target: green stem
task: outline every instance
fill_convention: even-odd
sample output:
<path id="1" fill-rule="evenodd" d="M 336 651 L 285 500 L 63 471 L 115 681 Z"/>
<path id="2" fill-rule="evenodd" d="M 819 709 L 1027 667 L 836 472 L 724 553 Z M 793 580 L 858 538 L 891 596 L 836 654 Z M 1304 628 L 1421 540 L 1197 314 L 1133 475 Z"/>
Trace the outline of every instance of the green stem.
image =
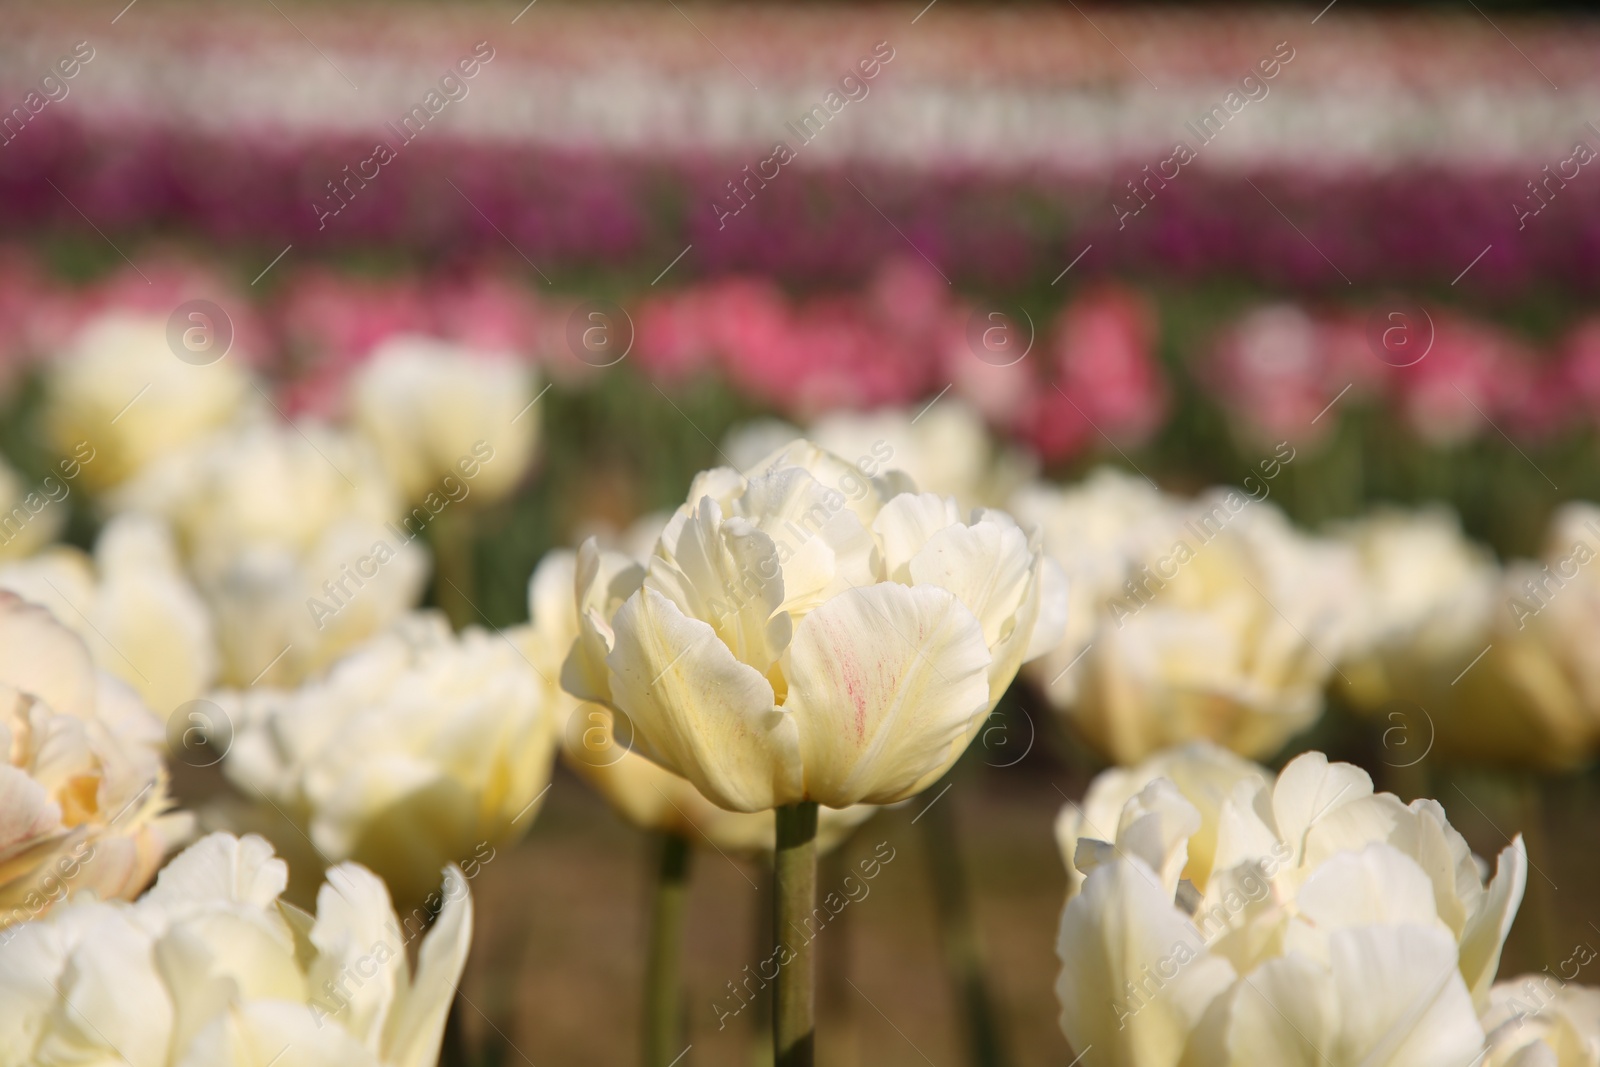
<path id="1" fill-rule="evenodd" d="M 475 586 L 474 527 L 471 514 L 448 507 L 434 519 L 430 528 L 431 538 L 436 558 L 435 565 L 434 600 L 457 629 L 475 621 L 476 611 L 471 600 Z"/>
<path id="2" fill-rule="evenodd" d="M 936 908 L 942 930 L 946 964 L 957 987 L 956 992 L 963 1009 L 970 1062 L 981 1067 L 998 1067 L 1006 1061 L 997 1014 L 985 971 L 980 936 L 960 858 L 952 805 L 941 804 L 936 798 L 921 815 Z"/>
<path id="3" fill-rule="evenodd" d="M 650 941 L 646 972 L 644 1058 L 645 1067 L 667 1067 L 682 1050 L 683 999 L 680 966 L 684 937 L 684 919 L 687 901 L 690 848 L 686 839 L 676 834 L 660 834 L 660 859 L 652 909 Z"/>
<path id="4" fill-rule="evenodd" d="M 818 807 L 814 801 L 776 808 L 775 895 L 774 921 L 776 940 L 791 950 L 779 958 L 780 966 L 775 986 L 774 1037 L 774 1059 L 776 1067 L 812 1067 L 814 1062 L 815 1008 L 814 956 L 805 924 L 812 920 L 816 893 L 816 836 Z"/>

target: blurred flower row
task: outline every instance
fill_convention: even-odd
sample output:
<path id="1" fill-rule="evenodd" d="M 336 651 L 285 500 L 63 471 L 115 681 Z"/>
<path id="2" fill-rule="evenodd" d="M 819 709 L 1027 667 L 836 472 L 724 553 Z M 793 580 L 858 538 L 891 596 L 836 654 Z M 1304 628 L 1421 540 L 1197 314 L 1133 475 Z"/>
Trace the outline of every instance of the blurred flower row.
<path id="1" fill-rule="evenodd" d="M 28 368 L 87 359 L 110 343 L 96 320 L 116 315 L 145 318 L 152 357 L 163 345 L 198 344 L 203 359 L 223 351 L 260 372 L 262 396 L 287 413 L 340 418 L 357 406 L 382 407 L 388 398 L 357 396 L 356 374 L 377 348 L 401 338 L 433 338 L 540 368 L 557 382 L 579 389 L 622 362 L 668 388 L 710 375 L 751 403 L 803 419 L 828 411 L 902 405 L 949 390 L 975 408 L 996 432 L 1024 443 L 1049 463 L 1153 442 L 1182 410 L 1191 380 L 1227 415 L 1237 446 L 1252 450 L 1284 440 L 1312 449 L 1330 437 L 1348 411 L 1375 408 L 1391 414 L 1424 444 L 1444 450 L 1480 436 L 1542 446 L 1591 429 L 1600 413 L 1600 322 L 1584 319 L 1548 346 L 1458 311 L 1389 298 L 1367 306 L 1317 309 L 1282 303 L 1251 307 L 1199 335 L 1176 335 L 1154 296 L 1125 285 L 1092 284 L 1050 316 L 1037 319 L 1027 307 L 956 296 L 929 266 L 914 259 L 890 261 L 858 292 L 792 297 L 769 280 L 736 277 L 615 301 L 545 295 L 508 275 L 372 280 L 315 268 L 294 273 L 268 302 L 252 302 L 217 275 L 180 261 L 162 262 L 78 288 L 58 284 L 15 255 L 0 262 L 0 362 L 9 381 Z M 212 303 L 199 319 L 182 315 L 197 293 Z"/>

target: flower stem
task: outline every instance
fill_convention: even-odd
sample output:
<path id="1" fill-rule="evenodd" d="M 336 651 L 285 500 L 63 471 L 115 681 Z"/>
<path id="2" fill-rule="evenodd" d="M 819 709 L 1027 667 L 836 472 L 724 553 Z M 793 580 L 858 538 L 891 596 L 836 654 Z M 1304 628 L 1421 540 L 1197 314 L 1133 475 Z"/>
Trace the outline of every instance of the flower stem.
<path id="1" fill-rule="evenodd" d="M 814 1060 L 814 1009 L 815 1003 L 814 958 L 805 924 L 812 919 L 816 889 L 816 836 L 818 807 L 814 801 L 776 808 L 775 895 L 774 922 L 776 942 L 788 946 L 787 963 L 782 955 L 775 987 L 776 999 L 773 1034 L 775 1067 L 812 1067 Z"/>
<path id="2" fill-rule="evenodd" d="M 962 1004 L 970 1063 L 983 1067 L 999 1067 L 1008 1062 L 994 1000 L 987 977 L 979 931 L 960 854 L 952 803 L 939 804 L 936 800 L 924 809 L 924 830 L 937 916 L 941 926 L 946 964 L 956 985 L 957 999 Z"/>
<path id="3" fill-rule="evenodd" d="M 436 604 L 458 629 L 473 621 L 475 613 L 471 600 L 476 583 L 475 564 L 474 523 L 471 515 L 448 509 L 434 519 L 430 531 L 435 557 L 434 591 Z"/>
<path id="4" fill-rule="evenodd" d="M 660 858 L 652 910 L 650 941 L 646 973 L 644 1053 L 644 1067 L 667 1067 L 682 1051 L 683 1000 L 680 973 L 688 883 L 690 848 L 686 839 L 676 833 L 659 834 Z"/>

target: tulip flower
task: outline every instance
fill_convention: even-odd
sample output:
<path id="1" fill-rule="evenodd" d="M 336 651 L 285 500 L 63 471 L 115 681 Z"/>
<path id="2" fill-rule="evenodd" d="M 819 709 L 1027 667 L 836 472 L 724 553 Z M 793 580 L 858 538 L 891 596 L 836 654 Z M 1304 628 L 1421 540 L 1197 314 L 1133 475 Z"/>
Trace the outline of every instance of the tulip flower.
<path id="1" fill-rule="evenodd" d="M 1062 670 L 1076 675 L 1070 688 L 1039 676 L 1049 696 L 1087 740 L 1119 764 L 1133 763 L 1165 747 L 1205 737 L 1251 758 L 1270 754 L 1317 719 L 1323 709 L 1323 691 L 1346 644 L 1357 568 L 1348 548 L 1298 533 L 1263 493 L 1267 483 L 1253 479 L 1258 491 L 1218 490 L 1185 507 L 1169 509 L 1167 520 L 1142 527 L 1134 540 L 1100 562 L 1114 579 L 1118 566 L 1126 568 L 1121 594 L 1100 606 L 1086 644 Z"/>
<path id="2" fill-rule="evenodd" d="M 427 919 L 421 912 L 398 918 L 382 881 L 354 863 L 331 868 L 313 916 L 280 899 L 290 874 L 263 838 L 216 833 L 176 856 L 138 903 L 78 901 L 8 932 L 0 947 L 0 1067 L 74 1063 L 136 1064 L 142 1067 L 257 1067 L 274 1062 L 317 1067 L 433 1067 L 472 936 L 473 910 L 465 876 L 455 867 L 445 868 L 437 918 L 421 941 L 414 973 L 406 952 Z"/>
<path id="3" fill-rule="evenodd" d="M 1061 1026 L 1072 1048 L 1119 1067 L 1363 1064 L 1373 1067 L 1442 1067 L 1475 1063 L 1486 1037 L 1478 1015 L 1488 1009 L 1500 952 L 1525 888 L 1527 859 L 1520 837 L 1500 853 L 1496 875 L 1485 884 L 1478 862 L 1436 801 L 1422 799 L 1406 805 L 1392 795 L 1375 793 L 1366 772 L 1312 752 L 1294 759 L 1273 782 L 1266 770 L 1239 778 L 1225 795 L 1214 757 L 1174 780 L 1157 776 L 1127 800 L 1111 825 L 1080 823 L 1083 835 L 1063 842 L 1068 861 L 1086 876 L 1064 908 L 1059 935 Z"/>
<path id="4" fill-rule="evenodd" d="M 372 440 L 406 501 L 422 502 L 430 492 L 453 497 L 453 484 L 467 488 L 463 501 L 476 496 L 483 501 L 498 499 L 514 488 L 535 457 L 540 412 L 530 405 L 536 394 L 533 372 L 510 353 L 484 353 L 420 335 L 399 335 L 380 344 L 356 373 L 350 390 L 354 425 Z"/>
<path id="5" fill-rule="evenodd" d="M 563 680 L 576 697 L 602 702 L 629 721 L 639 752 L 691 781 L 709 800 L 733 811 L 777 810 L 778 929 L 809 910 L 814 891 L 816 807 L 893 802 L 915 795 L 951 767 L 1028 656 L 1060 639 L 1053 624 L 1065 606 L 1046 602 L 1045 561 L 1036 541 L 1005 513 L 979 510 L 965 517 L 953 499 L 914 492 L 900 471 L 866 477 L 851 463 L 800 440 L 771 455 L 748 477 L 725 467 L 699 474 L 644 567 L 605 559 L 591 540 L 579 554 L 577 596 L 582 630 Z M 808 1062 L 810 955 L 779 977 L 776 1037 L 779 1064 Z"/>
<path id="6" fill-rule="evenodd" d="M 211 358 L 203 350 L 198 357 L 180 358 L 173 347 L 165 318 L 114 312 L 90 322 L 78 333 L 65 352 L 48 364 L 44 417 L 51 442 L 64 455 L 88 441 L 97 457 L 82 467 L 82 481 L 94 491 L 117 486 L 157 458 L 165 456 L 223 426 L 254 401 L 251 378 L 236 352 L 205 363 L 190 360 Z M 193 329 L 215 330 L 216 324 Z M 210 339 L 220 345 L 220 333 Z"/>
<path id="7" fill-rule="evenodd" d="M 113 508 L 157 514 L 171 523 L 185 561 L 215 620 L 223 684 L 291 686 L 315 673 L 416 605 L 427 573 L 427 552 L 418 541 L 423 527 L 403 514 L 399 499 L 368 443 L 358 437 L 313 424 L 302 427 L 244 420 L 151 465 L 111 497 Z"/>
<path id="8" fill-rule="evenodd" d="M 774 846 L 773 820 L 764 813 L 731 812 L 710 802 L 689 781 L 631 750 L 626 734 L 620 742 L 613 732 L 614 713 L 604 705 L 578 700 L 556 684 L 549 693 L 556 722 L 565 724 L 561 739 L 562 762 L 597 791 L 620 816 L 639 828 L 705 842 L 726 853 L 770 853 Z M 580 629 L 574 598 L 579 553 L 560 549 L 543 557 L 529 584 L 530 624 L 522 647 L 544 678 L 558 680 Z M 876 812 L 872 806 L 857 806 L 841 810 L 824 809 L 819 812 L 819 850 L 825 852 L 845 839 L 852 830 Z M 641 566 L 623 553 L 595 548 L 606 569 L 618 571 Z"/>
<path id="9" fill-rule="evenodd" d="M 1474 642 L 1483 620 L 1491 611 L 1500 586 L 1500 569 L 1488 549 L 1465 538 L 1455 514 L 1443 506 L 1413 511 L 1382 507 L 1359 519 L 1334 526 L 1333 535 L 1357 550 L 1362 575 L 1355 600 L 1350 647 L 1340 668 L 1351 683 L 1345 695 L 1361 708 L 1377 709 L 1413 690 L 1408 676 L 1442 651 L 1471 647 L 1473 656 L 1484 646 Z"/>
<path id="10" fill-rule="evenodd" d="M 657 836 L 660 855 L 646 971 L 646 1063 L 664 1066 L 682 1050 L 680 959 L 691 845 L 704 841 L 723 855 L 774 853 L 777 833 L 771 815 L 729 811 L 708 801 L 691 782 L 632 751 L 628 736 L 618 739 L 613 730 L 614 713 L 602 704 L 582 702 L 556 686 L 549 695 L 557 723 L 564 723 L 560 751 L 565 764 L 604 798 L 611 808 L 629 822 Z M 529 584 L 530 626 L 523 629 L 523 648 L 544 679 L 559 679 L 581 629 L 574 595 L 578 573 L 578 553 L 560 549 L 541 560 Z M 823 854 L 842 842 L 878 809 L 861 804 L 841 810 L 819 808 L 817 848 Z M 632 555 L 591 544 L 583 550 L 589 563 L 613 574 L 643 569 Z"/>
<path id="11" fill-rule="evenodd" d="M 432 613 L 409 616 L 337 662 L 326 675 L 289 692 L 256 687 L 216 697 L 234 726 L 235 739 L 222 766 L 227 776 L 247 797 L 268 799 L 329 862 L 357 861 L 377 871 L 404 905 L 421 900 L 433 884 L 433 873 L 446 863 L 462 864 L 526 832 L 549 783 L 556 731 L 541 679 L 511 638 L 472 629 L 454 636 L 441 616 Z"/>
<path id="12" fill-rule="evenodd" d="M 0 690 L 7 694 L 0 722 L 0 857 L 0 927 L 37 918 L 70 896 L 89 893 L 102 899 L 131 898 L 144 888 L 169 850 L 191 833 L 190 817 L 172 813 L 162 758 L 163 727 L 130 689 L 94 668 L 86 645 L 45 609 L 0 590 Z M 13 1048 L 0 1036 L 0 1058 Z"/>
<path id="13" fill-rule="evenodd" d="M 1548 971 L 1496 983 L 1490 994 L 1491 1007 L 1481 1020 L 1488 1034 L 1489 1052 L 1482 1062 L 1485 1067 L 1600 1067 L 1600 989 L 1562 982 Z M 1584 946 L 1560 966 L 1580 966 L 1593 959 L 1593 951 Z"/>
<path id="14" fill-rule="evenodd" d="M 693 782 L 709 799 L 733 811 L 758 811 L 807 801 L 840 808 L 856 803 L 890 803 L 914 795 L 949 769 L 1031 650 L 1039 617 L 1060 613 L 1040 592 L 1046 564 L 1034 539 L 1003 512 L 981 510 L 965 518 L 952 499 L 911 492 L 899 472 L 864 479 L 853 465 L 801 440 L 772 455 L 750 479 L 723 467 L 700 474 L 645 566 L 609 573 L 597 549 L 586 546 L 579 560 L 580 668 L 568 674 L 573 695 L 606 703 L 630 720 L 641 752 Z"/>
<path id="15" fill-rule="evenodd" d="M 1041 529 L 1045 551 L 1064 572 L 1068 595 L 1064 640 L 1025 667 L 1026 674 L 1059 710 L 1075 704 L 1082 673 L 1077 667 L 1093 638 L 1103 612 L 1123 594 L 1138 565 L 1153 547 L 1165 549 L 1181 502 L 1138 475 L 1100 467 L 1081 483 L 1066 487 L 1046 482 L 1031 482 L 1019 489 L 1006 505 L 1020 521 Z"/>
<path id="16" fill-rule="evenodd" d="M 47 607 L 89 646 L 96 666 L 133 687 L 148 705 L 166 716 L 209 689 L 217 677 L 218 657 L 213 624 L 206 606 L 182 568 L 169 529 L 152 516 L 129 514 L 115 517 L 101 532 L 92 558 L 71 546 L 56 546 L 31 559 L 0 566 L 0 587 Z"/>
<path id="17" fill-rule="evenodd" d="M 1380 692 L 1391 694 L 1400 715 L 1414 721 L 1395 724 L 1446 759 L 1510 766 L 1566 769 L 1590 759 L 1600 741 L 1600 675 L 1592 651 L 1600 616 L 1600 506 L 1573 501 L 1555 513 L 1540 561 L 1518 560 L 1499 568 L 1488 565 L 1481 550 L 1457 547 L 1473 563 L 1444 563 L 1469 577 L 1439 586 L 1436 607 L 1386 640 L 1374 661 L 1382 668 Z"/>

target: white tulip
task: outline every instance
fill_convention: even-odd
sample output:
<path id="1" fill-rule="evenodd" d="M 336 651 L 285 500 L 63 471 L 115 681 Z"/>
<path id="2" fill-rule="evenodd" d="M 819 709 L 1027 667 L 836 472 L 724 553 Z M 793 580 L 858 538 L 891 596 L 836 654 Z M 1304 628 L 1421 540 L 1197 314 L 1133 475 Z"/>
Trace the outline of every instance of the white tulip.
<path id="1" fill-rule="evenodd" d="M 165 716 L 207 691 L 216 679 L 218 659 L 214 629 L 207 608 L 181 567 L 170 532 L 158 518 L 131 514 L 114 518 L 100 534 L 92 559 L 77 549 L 59 545 L 31 559 L 0 566 L 0 586 L 47 607 L 88 645 L 97 667 L 117 677 L 135 689 L 147 704 Z"/>
<path id="2" fill-rule="evenodd" d="M 153 464 L 116 494 L 116 506 L 163 515 L 174 527 L 193 576 L 216 621 L 224 684 L 292 685 L 318 671 L 416 605 L 426 578 L 427 555 L 414 528 L 401 520 L 400 501 L 368 444 L 352 435 L 313 425 L 298 427 L 269 422 L 243 422 Z"/>
<path id="3" fill-rule="evenodd" d="M 420 900 L 443 863 L 461 863 L 527 831 L 550 779 L 556 728 L 545 684 L 510 636 L 471 629 L 454 636 L 442 617 L 429 613 L 409 616 L 338 661 L 326 676 L 291 692 L 259 688 L 215 697 L 233 723 L 236 735 L 223 765 L 228 778 L 249 798 L 265 798 L 299 827 L 322 856 L 334 862 L 356 860 L 379 872 L 402 902 Z"/>
<path id="4" fill-rule="evenodd" d="M 1477 1062 L 1486 1036 L 1477 1016 L 1487 1008 L 1501 949 L 1525 887 L 1527 860 L 1520 838 L 1501 852 L 1495 877 L 1485 885 L 1477 861 L 1436 802 L 1421 799 L 1407 806 L 1390 794 L 1377 794 L 1364 770 L 1310 752 L 1292 761 L 1274 783 L 1265 771 L 1239 777 L 1219 803 L 1218 794 L 1234 771 L 1203 750 L 1168 759 L 1178 781 L 1156 777 L 1124 804 L 1105 840 L 1086 836 L 1062 842 L 1086 879 L 1064 908 L 1058 943 L 1063 1031 L 1076 1051 L 1093 1049 L 1097 1062 L 1128 1067 L 1245 1067 L 1259 1064 L 1351 1067 L 1466 1067 Z M 1123 792 L 1131 783 L 1125 779 L 1105 792 Z"/>
<path id="5" fill-rule="evenodd" d="M 1495 984 L 1490 995 L 1491 1006 L 1482 1021 L 1489 1034 L 1490 1053 L 1483 1061 L 1484 1067 L 1600 1067 L 1600 989 L 1564 983 L 1549 973 L 1522 976 Z M 1585 952 L 1583 963 L 1594 958 L 1593 950 Z"/>
<path id="6" fill-rule="evenodd" d="M 218 429 L 254 402 L 251 377 L 237 351 L 202 366 L 178 358 L 169 343 L 166 318 L 115 312 L 93 321 L 82 329 L 64 353 L 47 364 L 45 422 L 52 441 L 65 455 L 84 441 L 93 446 L 97 457 L 83 467 L 82 478 L 91 489 L 115 487 L 151 462 Z"/>
<path id="7" fill-rule="evenodd" d="M 578 602 L 585 633 L 564 681 L 579 698 L 598 700 L 629 717 L 640 752 L 691 781 L 708 799 L 729 810 L 752 812 L 811 800 L 834 808 L 902 800 L 926 787 L 954 763 L 1037 641 L 1040 618 L 1056 619 L 1064 607 L 1041 593 L 1045 564 L 1035 539 L 1000 511 L 962 513 L 953 499 L 912 492 L 899 471 L 866 480 L 852 464 L 801 440 L 772 455 L 748 478 L 724 467 L 697 476 L 685 505 L 671 518 L 646 566 L 610 564 L 591 543 L 579 555 Z"/>
<path id="8" fill-rule="evenodd" d="M 629 737 L 616 738 L 611 710 L 600 704 L 580 701 L 556 686 L 549 696 L 562 729 L 562 757 L 567 766 L 592 787 L 624 818 L 639 828 L 677 835 L 697 844 L 703 841 L 726 853 L 772 851 L 776 827 L 770 814 L 728 811 L 711 803 L 687 780 L 632 751 Z M 577 576 L 577 554 L 563 549 L 547 555 L 536 569 L 529 586 L 531 626 L 526 629 L 525 649 L 544 677 L 558 679 L 580 633 L 574 593 Z M 844 840 L 849 832 L 876 813 L 876 807 L 859 805 L 841 810 L 819 809 L 818 847 L 824 852 Z M 613 556 L 612 568 L 626 568 L 631 559 L 621 554 L 602 553 Z"/>
<path id="9" fill-rule="evenodd" d="M 479 494 L 482 501 L 498 499 L 514 488 L 535 458 L 540 414 L 535 401 L 535 375 L 512 354 L 481 352 L 437 339 L 408 335 L 392 338 L 376 348 L 357 373 L 350 388 L 355 425 L 374 442 L 407 502 L 425 501 L 429 493 L 464 502 Z"/>
<path id="10" fill-rule="evenodd" d="M 190 834 L 191 820 L 185 815 L 167 813 L 171 805 L 161 754 L 164 741 L 162 725 L 125 685 L 94 670 L 87 646 L 43 607 L 27 603 L 9 591 L 0 594 L 0 776 L 0 927 L 38 917 L 71 894 L 90 893 L 103 899 L 133 896 L 143 889 L 168 851 Z"/>
<path id="11" fill-rule="evenodd" d="M 70 1064 L 122 1064 L 153 1067 L 433 1067 L 471 939 L 474 911 L 461 870 L 446 867 L 438 919 L 422 939 L 414 974 L 407 960 L 407 947 L 421 932 L 421 916 L 396 917 L 382 881 L 353 863 L 332 868 L 312 916 L 279 899 L 289 872 L 262 838 L 212 834 L 177 856 L 138 903 L 73 902 L 40 921 L 14 928 L 0 946 L 0 1067 L 51 1067 Z"/>
<path id="12" fill-rule="evenodd" d="M 1133 763 L 1160 749 L 1199 738 L 1212 739 L 1246 756 L 1268 756 L 1319 717 L 1325 690 L 1348 639 L 1356 564 L 1349 548 L 1299 534 L 1273 504 L 1250 499 L 1241 489 L 1211 493 L 1173 516 L 1158 539 L 1151 530 L 1144 555 L 1124 586 L 1124 595 L 1103 608 L 1078 666 L 1077 691 L 1067 717 L 1088 740 L 1118 763 Z"/>
<path id="13" fill-rule="evenodd" d="M 1375 709 L 1407 692 L 1406 675 L 1417 668 L 1418 662 L 1448 656 L 1470 646 L 1474 655 L 1484 647 L 1477 639 L 1497 599 L 1500 573 L 1491 551 L 1464 538 L 1456 515 L 1444 507 L 1411 511 L 1383 507 L 1358 520 L 1337 525 L 1333 534 L 1356 549 L 1361 567 L 1361 580 L 1355 606 L 1351 647 L 1341 668 L 1352 683 L 1346 696 L 1363 706 Z"/>
<path id="14" fill-rule="evenodd" d="M 1022 522 L 1041 529 L 1045 551 L 1064 571 L 1069 596 L 1064 640 L 1028 666 L 1025 672 L 1057 709 L 1068 709 L 1075 703 L 1082 679 L 1081 656 L 1091 644 L 1106 608 L 1123 594 L 1138 565 L 1156 548 L 1168 548 L 1168 533 L 1182 504 L 1141 477 L 1110 468 L 1100 468 L 1078 485 L 1065 487 L 1043 482 L 1028 483 L 1012 496 L 1007 507 Z"/>
<path id="15" fill-rule="evenodd" d="M 1366 692 L 1366 705 L 1385 695 L 1396 703 L 1389 715 L 1408 741 L 1433 742 L 1432 752 L 1450 760 L 1563 769 L 1588 761 L 1600 743 L 1600 667 L 1592 651 L 1600 629 L 1600 506 L 1573 501 L 1556 511 L 1540 561 L 1516 560 L 1497 568 L 1454 533 L 1434 533 L 1432 556 L 1463 557 L 1436 567 L 1460 580 L 1428 579 L 1442 590 L 1436 607 L 1385 640 L 1380 650 L 1350 671 L 1356 693 Z M 1409 567 L 1426 566 L 1412 554 Z"/>

